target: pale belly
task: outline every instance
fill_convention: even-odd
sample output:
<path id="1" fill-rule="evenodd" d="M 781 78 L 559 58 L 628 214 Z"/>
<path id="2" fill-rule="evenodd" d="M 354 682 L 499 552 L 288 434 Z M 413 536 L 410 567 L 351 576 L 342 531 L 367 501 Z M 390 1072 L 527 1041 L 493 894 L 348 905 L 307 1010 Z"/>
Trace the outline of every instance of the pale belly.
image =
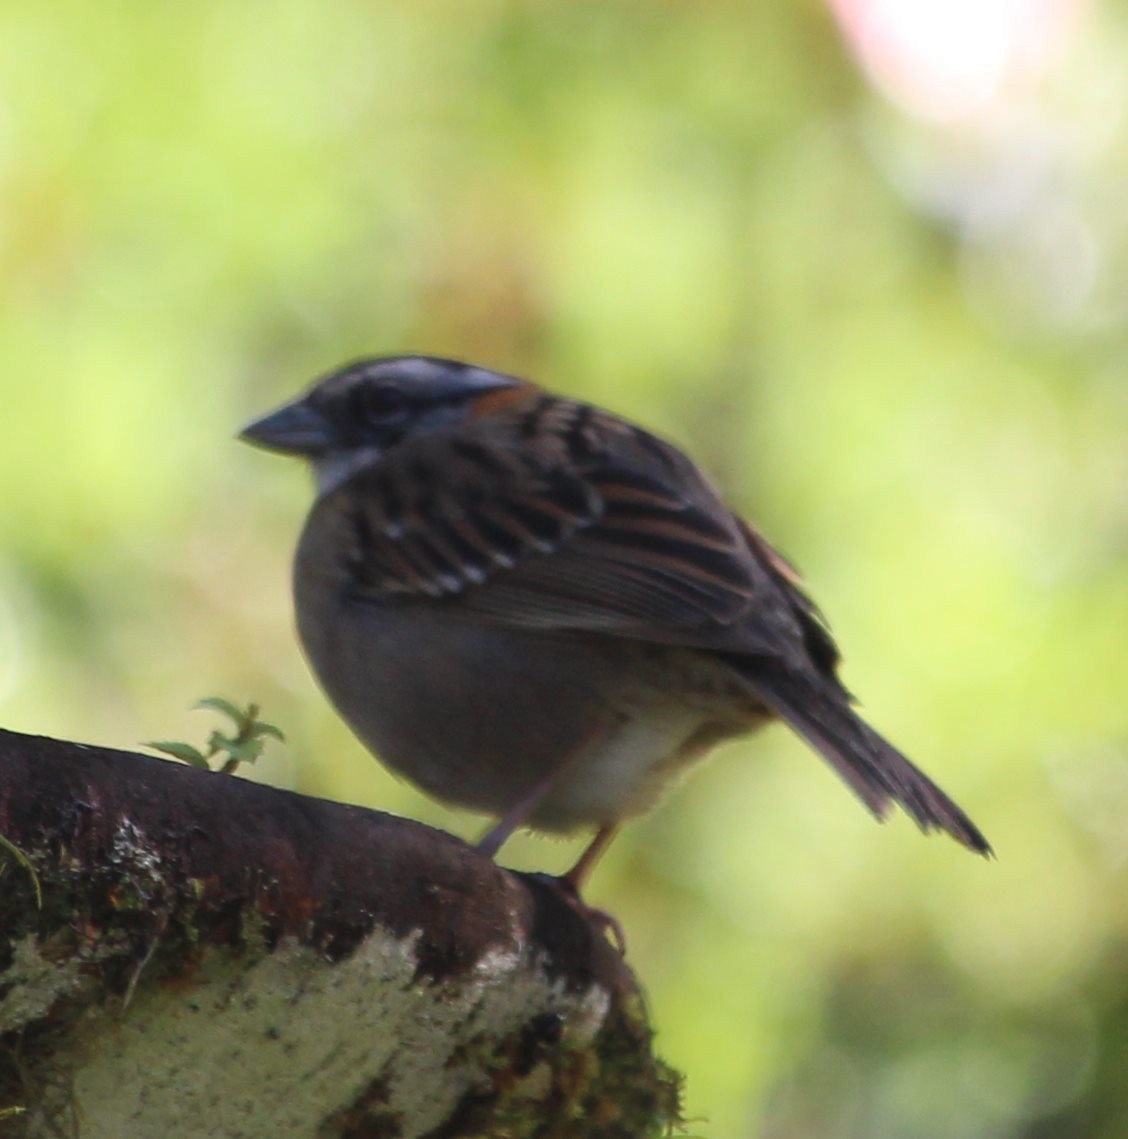
<path id="1" fill-rule="evenodd" d="M 753 730 L 759 724 L 751 719 L 740 722 L 713 719 L 699 707 L 665 702 L 641 707 L 565 769 L 532 820 L 544 829 L 568 829 L 580 823 L 602 825 L 644 812 L 653 806 L 672 780 L 724 739 Z"/>
<path id="2" fill-rule="evenodd" d="M 703 658 L 687 650 L 656 649 L 613 638 L 572 638 L 504 629 L 467 619 L 440 607 L 403 608 L 358 606 L 348 602 L 331 622 L 298 597 L 298 626 L 308 657 L 326 693 L 360 739 L 389 767 L 445 802 L 499 816 L 541 788 L 545 790 L 527 821 L 538 829 L 564 831 L 586 825 L 602 826 L 648 809 L 674 774 L 722 739 L 754 729 L 764 717 L 718 665 L 714 684 Z"/>

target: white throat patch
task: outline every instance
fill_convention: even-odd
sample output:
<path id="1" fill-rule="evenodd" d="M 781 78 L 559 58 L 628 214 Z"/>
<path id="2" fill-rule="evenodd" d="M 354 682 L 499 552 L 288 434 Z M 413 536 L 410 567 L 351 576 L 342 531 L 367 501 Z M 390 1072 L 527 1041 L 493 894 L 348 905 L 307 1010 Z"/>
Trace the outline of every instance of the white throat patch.
<path id="1" fill-rule="evenodd" d="M 380 447 L 374 446 L 331 452 L 314 460 L 313 467 L 319 498 L 324 497 L 341 485 L 359 470 L 370 465 L 383 453 Z"/>

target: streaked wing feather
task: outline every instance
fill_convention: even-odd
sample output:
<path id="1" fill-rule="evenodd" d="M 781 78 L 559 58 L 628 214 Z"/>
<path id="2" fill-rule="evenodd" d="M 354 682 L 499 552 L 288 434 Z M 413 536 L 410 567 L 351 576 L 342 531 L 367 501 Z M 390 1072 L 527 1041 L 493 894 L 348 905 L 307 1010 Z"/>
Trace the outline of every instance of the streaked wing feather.
<path id="1" fill-rule="evenodd" d="M 559 470 L 531 472 L 515 469 L 497 470 L 470 452 L 456 455 L 455 473 L 463 476 L 434 479 L 432 466 L 417 458 L 404 464 L 386 463 L 352 479 L 346 501 L 350 502 L 349 528 L 353 538 L 351 572 L 359 596 L 406 599 L 415 594 L 432 598 L 461 593 L 473 586 L 479 586 L 533 554 L 553 551 L 578 528 L 589 525 L 601 505 L 578 477 Z"/>
<path id="2" fill-rule="evenodd" d="M 501 447 L 463 434 L 431 440 L 407 457 L 388 455 L 369 486 L 352 485 L 356 558 L 352 570 L 358 596 L 387 601 L 458 596 L 460 608 L 509 625 L 640 637 L 652 641 L 788 655 L 801 639 L 795 611 L 777 573 L 751 545 L 741 525 L 684 456 L 660 440 L 590 408 L 559 401 L 552 410 L 562 425 L 553 438 L 566 441 L 567 451 L 547 456 L 526 446 Z"/>

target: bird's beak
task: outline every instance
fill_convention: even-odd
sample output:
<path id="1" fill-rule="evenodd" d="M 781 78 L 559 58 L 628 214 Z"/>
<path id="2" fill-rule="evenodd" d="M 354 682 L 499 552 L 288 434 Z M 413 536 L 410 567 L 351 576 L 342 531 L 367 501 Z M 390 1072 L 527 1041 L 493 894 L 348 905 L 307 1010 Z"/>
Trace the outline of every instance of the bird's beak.
<path id="1" fill-rule="evenodd" d="M 306 400 L 299 400 L 284 405 L 243 428 L 238 437 L 250 444 L 280 453 L 311 457 L 328 450 L 332 442 L 331 426 L 320 412 L 310 407 Z"/>

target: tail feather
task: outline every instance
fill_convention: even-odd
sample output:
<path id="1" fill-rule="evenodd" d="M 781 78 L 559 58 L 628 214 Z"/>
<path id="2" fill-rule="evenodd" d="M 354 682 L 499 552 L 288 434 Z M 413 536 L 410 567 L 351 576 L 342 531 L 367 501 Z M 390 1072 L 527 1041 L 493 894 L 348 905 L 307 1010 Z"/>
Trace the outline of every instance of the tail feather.
<path id="1" fill-rule="evenodd" d="M 944 792 L 902 754 L 861 719 L 848 704 L 848 695 L 825 678 L 805 676 L 757 662 L 753 666 L 745 657 L 739 669 L 759 699 L 820 752 L 878 819 L 884 819 L 892 802 L 899 803 L 924 831 L 943 830 L 973 851 L 989 857 L 993 854 L 989 842 L 965 813 Z"/>

